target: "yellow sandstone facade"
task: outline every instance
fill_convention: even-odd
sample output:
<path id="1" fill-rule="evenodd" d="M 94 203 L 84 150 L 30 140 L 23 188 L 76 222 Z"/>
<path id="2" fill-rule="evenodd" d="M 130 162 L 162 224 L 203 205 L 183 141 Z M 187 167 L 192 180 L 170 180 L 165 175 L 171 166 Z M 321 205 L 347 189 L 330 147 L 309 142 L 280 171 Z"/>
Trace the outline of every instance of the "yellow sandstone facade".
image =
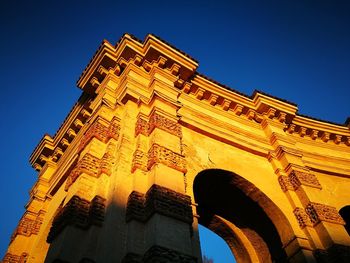
<path id="1" fill-rule="evenodd" d="M 223 237 L 239 262 L 350 262 L 349 212 L 350 198 L 350 124 L 338 125 L 298 115 L 296 105 L 257 91 L 249 97 L 228 88 L 196 72 L 198 64 L 195 60 L 153 35 L 148 35 L 143 42 L 126 33 L 115 46 L 105 41 L 101 45 L 76 84 L 84 92 L 54 136 L 45 135 L 30 157 L 30 162 L 39 173 L 37 181 L 32 189 L 26 210 L 13 235 L 3 262 L 68 262 L 72 263 L 101 262 L 202 262 L 197 225 L 201 224 Z"/>

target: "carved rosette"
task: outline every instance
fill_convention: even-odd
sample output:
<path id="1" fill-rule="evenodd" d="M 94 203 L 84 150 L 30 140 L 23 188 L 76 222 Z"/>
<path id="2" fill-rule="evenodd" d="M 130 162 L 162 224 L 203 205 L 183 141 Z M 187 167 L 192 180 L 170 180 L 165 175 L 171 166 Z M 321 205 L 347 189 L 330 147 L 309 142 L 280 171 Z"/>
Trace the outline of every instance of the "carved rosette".
<path id="1" fill-rule="evenodd" d="M 45 212 L 41 211 L 36 215 L 30 214 L 28 212 L 24 214 L 11 238 L 11 241 L 13 241 L 17 235 L 29 236 L 38 234 L 43 221 L 44 213 Z"/>
<path id="2" fill-rule="evenodd" d="M 135 136 L 142 134 L 146 136 L 148 136 L 152 133 L 155 128 L 158 128 L 176 136 L 180 138 L 182 137 L 182 134 L 181 127 L 177 122 L 166 117 L 156 112 L 154 112 L 148 117 L 148 121 L 145 116 L 139 116 L 136 123 L 135 132 Z"/>
<path id="3" fill-rule="evenodd" d="M 288 190 L 296 191 L 301 185 L 303 185 L 320 189 L 322 189 L 322 187 L 319 182 L 316 176 L 310 173 L 293 170 L 288 176 L 280 176 L 278 179 L 281 188 L 284 192 Z"/>
<path id="4" fill-rule="evenodd" d="M 169 149 L 158 144 L 153 144 L 149 151 L 148 152 L 148 161 L 147 168 L 150 170 L 153 166 L 154 165 L 160 163 L 179 171 L 185 173 L 187 172 L 185 159 L 183 155 L 176 153 Z"/>
<path id="5" fill-rule="evenodd" d="M 191 198 L 188 196 L 158 185 L 154 185 L 146 192 L 148 193 L 144 194 L 134 191 L 131 193 L 128 199 L 126 214 L 126 221 L 136 220 L 138 221 L 145 222 L 155 213 L 161 214 L 169 217 L 174 218 L 187 223 L 192 224 L 193 220 L 191 202 Z"/>
<path id="6" fill-rule="evenodd" d="M 91 140 L 92 138 L 96 138 L 101 141 L 105 143 L 107 143 L 109 139 L 113 138 L 118 141 L 120 130 L 119 120 L 115 117 L 109 122 L 109 126 L 107 126 L 98 121 L 101 119 L 97 119 L 89 128 L 86 132 L 82 139 L 78 148 L 78 152 L 82 151 L 85 147 Z M 105 119 L 104 122 L 108 122 Z"/>
<path id="7" fill-rule="evenodd" d="M 47 238 L 47 242 L 50 243 L 61 233 L 66 226 L 70 225 L 85 229 L 89 228 L 92 225 L 101 226 L 104 220 L 105 210 L 105 199 L 99 196 L 95 196 L 90 202 L 77 196 L 73 196 L 65 206 L 59 210 L 54 219 L 49 233 Z"/>

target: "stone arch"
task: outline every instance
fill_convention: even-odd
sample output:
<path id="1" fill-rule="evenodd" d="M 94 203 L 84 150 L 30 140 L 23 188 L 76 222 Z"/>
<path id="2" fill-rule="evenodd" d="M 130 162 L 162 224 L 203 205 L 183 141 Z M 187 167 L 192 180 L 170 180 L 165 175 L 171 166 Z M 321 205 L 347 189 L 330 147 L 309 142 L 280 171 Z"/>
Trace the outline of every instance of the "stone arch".
<path id="1" fill-rule="evenodd" d="M 209 169 L 201 172 L 195 177 L 193 187 L 195 200 L 198 204 L 197 211 L 199 215 L 199 223 L 210 229 L 221 237 L 227 242 L 238 262 L 286 262 L 289 256 L 284 249 L 295 237 L 290 224 L 286 217 L 274 202 L 253 184 L 235 173 L 219 169 Z"/>
<path id="2" fill-rule="evenodd" d="M 350 205 L 349 205 L 342 207 L 339 211 L 339 213 L 345 222 L 345 225 L 344 226 L 348 234 L 350 235 Z"/>

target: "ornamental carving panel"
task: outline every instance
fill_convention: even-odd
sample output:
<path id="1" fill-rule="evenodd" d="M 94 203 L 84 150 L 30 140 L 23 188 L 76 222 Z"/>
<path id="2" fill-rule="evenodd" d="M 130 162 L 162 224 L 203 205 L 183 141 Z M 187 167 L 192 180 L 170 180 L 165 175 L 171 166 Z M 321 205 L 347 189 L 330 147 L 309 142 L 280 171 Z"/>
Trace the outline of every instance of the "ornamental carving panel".
<path id="1" fill-rule="evenodd" d="M 172 134 L 176 136 L 181 138 L 182 136 L 181 127 L 178 123 L 159 114 L 155 112 L 153 112 L 149 120 L 149 128 L 148 133 L 150 134 L 156 127 Z"/>
<path id="2" fill-rule="evenodd" d="M 105 210 L 105 199 L 99 196 L 95 196 L 90 202 L 77 196 L 73 196 L 65 206 L 59 210 L 54 219 L 49 233 L 47 238 L 47 242 L 50 243 L 63 231 L 66 226 L 70 225 L 85 229 L 89 228 L 92 225 L 101 226 L 104 220 Z"/>
<path id="3" fill-rule="evenodd" d="M 136 169 L 144 170 L 142 171 L 147 171 L 147 160 L 148 162 L 147 154 L 141 150 L 140 149 L 136 149 L 133 155 L 132 166 L 131 170 L 132 174 Z"/>
<path id="4" fill-rule="evenodd" d="M 314 225 L 322 221 L 338 224 L 344 225 L 345 223 L 341 216 L 339 214 L 336 208 L 334 207 L 323 204 L 318 203 L 310 202 L 305 209 L 310 218 L 311 221 Z"/>
<path id="5" fill-rule="evenodd" d="M 142 135 L 148 136 L 149 125 L 148 124 L 147 120 L 146 120 L 139 116 L 136 123 L 135 132 L 135 136 L 139 135 L 140 134 L 144 134 Z"/>
<path id="6" fill-rule="evenodd" d="M 82 158 L 76 165 L 72 170 L 69 175 L 65 187 L 66 192 L 71 185 L 75 182 L 82 173 L 84 173 L 97 178 L 103 173 L 104 173 L 110 176 L 112 172 L 112 168 L 115 163 L 114 153 L 116 150 L 116 146 L 114 143 L 110 143 L 107 147 L 106 151 L 101 159 L 98 158 L 87 152 Z"/>
<path id="7" fill-rule="evenodd" d="M 136 123 L 135 132 L 135 136 L 142 134 L 146 136 L 150 135 L 155 128 L 158 128 L 163 130 L 180 138 L 182 137 L 182 134 L 181 127 L 177 122 L 166 117 L 156 112 L 153 112 L 149 117 L 148 122 L 143 116 L 139 116 Z"/>
<path id="8" fill-rule="evenodd" d="M 294 170 L 287 176 L 280 176 L 278 179 L 280 185 L 282 190 L 285 192 L 285 191 L 290 190 L 294 191 L 298 189 L 301 185 L 303 185 L 320 189 L 322 188 L 318 180 L 315 175 L 312 174 L 307 172 L 296 171 Z"/>
<path id="9" fill-rule="evenodd" d="M 4 257 L 2 262 L 5 263 L 23 263 L 27 262 L 28 254 L 26 253 L 22 253 L 22 255 L 18 256 L 20 255 L 15 255 L 10 253 L 6 253 Z"/>
<path id="10" fill-rule="evenodd" d="M 107 149 L 105 153 L 100 161 L 100 168 L 99 173 L 104 173 L 110 176 L 112 172 L 112 168 L 115 163 L 114 160 L 114 153 L 116 150 L 116 146 L 114 143 L 110 143 L 107 147 Z"/>
<path id="11" fill-rule="evenodd" d="M 189 196 L 181 194 L 167 188 L 158 185 L 154 185 L 147 191 L 146 195 L 135 191 L 131 193 L 128 199 L 126 214 L 126 221 L 137 220 L 142 222 L 146 222 L 154 213 L 162 214 L 162 215 L 177 219 L 187 223 L 192 224 L 193 220 L 191 203 L 191 199 Z"/>
<path id="12" fill-rule="evenodd" d="M 300 185 L 304 185 L 312 187 L 321 189 L 322 188 L 318 180 L 315 175 L 312 174 L 307 172 L 296 171 L 292 171 L 290 175 L 289 176 L 292 183 L 293 184 L 297 186 L 297 189 Z"/>
<path id="13" fill-rule="evenodd" d="M 312 224 L 310 218 L 303 208 L 301 208 L 297 207 L 293 212 L 296 217 L 300 227 L 303 228 L 307 226 L 312 226 Z"/>
<path id="14" fill-rule="evenodd" d="M 152 168 L 154 164 L 161 163 L 169 167 L 179 171 L 185 173 L 187 172 L 185 159 L 184 156 L 174 152 L 171 150 L 165 147 L 161 146 L 157 144 L 153 144 L 151 148 L 148 153 L 148 161 L 147 168 L 150 169 Z"/>
<path id="15" fill-rule="evenodd" d="M 120 127 L 118 119 L 114 117 L 109 123 L 109 126 L 106 126 L 98 121 L 98 119 L 90 126 L 81 140 L 80 144 L 78 148 L 78 152 L 80 152 L 90 141 L 94 137 L 101 141 L 105 143 L 108 142 L 109 139 L 113 138 L 117 141 L 119 136 L 120 131 Z"/>
<path id="16" fill-rule="evenodd" d="M 12 242 L 16 236 L 19 235 L 27 236 L 36 235 L 39 233 L 40 228 L 42 224 L 44 212 L 40 211 L 37 215 L 31 215 L 27 213 L 23 216 L 11 238 Z"/>
<path id="17" fill-rule="evenodd" d="M 279 185 L 280 183 L 281 188 L 284 192 L 288 190 L 294 190 L 292 191 L 297 190 L 294 187 L 294 186 L 290 180 L 291 179 L 287 176 L 279 176 L 278 179 Z"/>

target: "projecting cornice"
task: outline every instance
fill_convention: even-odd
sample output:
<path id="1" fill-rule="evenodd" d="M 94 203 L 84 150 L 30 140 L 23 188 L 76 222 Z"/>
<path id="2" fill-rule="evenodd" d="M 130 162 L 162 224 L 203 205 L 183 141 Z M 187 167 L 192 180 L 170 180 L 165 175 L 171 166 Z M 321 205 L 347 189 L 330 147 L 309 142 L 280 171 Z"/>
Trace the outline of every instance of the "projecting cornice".
<path id="1" fill-rule="evenodd" d="M 39 143 L 30 158 L 30 162 L 35 169 L 39 170 L 47 163 L 53 164 L 57 162 L 77 135 L 91 114 L 91 110 L 102 101 L 112 107 L 121 104 L 130 99 L 137 102 L 150 103 L 155 95 L 177 106 L 181 123 L 191 122 L 190 125 L 201 124 L 209 129 L 225 126 L 228 133 L 232 133 L 250 139 L 250 145 L 260 142 L 262 155 L 266 154 L 271 146 L 262 129 L 272 123 L 276 127 L 285 131 L 285 135 L 291 136 L 299 141 L 312 144 L 323 144 L 332 142 L 326 146 L 338 147 L 334 145 L 350 146 L 350 129 L 349 120 L 343 125 L 331 123 L 300 115 L 296 104 L 270 95 L 260 91 L 255 91 L 249 96 L 217 82 L 197 72 L 198 62 L 185 53 L 153 35 L 147 35 L 143 42 L 129 34 L 124 34 L 120 40 L 115 46 L 104 40 L 80 77 L 77 84 L 84 92 L 54 136 L 45 135 Z M 188 116 L 202 116 L 196 121 Z M 217 120 L 225 118 L 225 125 Z M 242 139 L 237 138 L 235 143 L 242 143 Z"/>
<path id="2" fill-rule="evenodd" d="M 96 88 L 108 72 L 115 73 L 117 76 L 122 71 L 127 63 L 131 60 L 138 65 L 142 65 L 147 71 L 155 63 L 161 67 L 166 67 L 170 69 L 172 73 L 184 81 L 191 77 L 199 65 L 195 60 L 185 53 L 179 50 L 151 34 L 147 35 L 146 39 L 142 42 L 135 37 L 129 34 L 124 34 L 117 44 L 114 46 L 105 40 L 102 43 L 92 59 L 85 69 L 77 82 L 78 87 L 90 93 L 94 93 Z"/>
<path id="3" fill-rule="evenodd" d="M 44 165 L 48 162 L 53 164 L 57 162 L 63 154 L 70 144 L 78 132 L 84 124 L 90 115 L 89 109 L 87 109 L 85 104 L 89 98 L 89 94 L 83 93 L 76 104 L 73 107 L 68 115 L 59 128 L 54 136 L 52 136 L 45 134 L 36 147 L 30 157 L 30 162 L 34 169 L 40 171 Z"/>

